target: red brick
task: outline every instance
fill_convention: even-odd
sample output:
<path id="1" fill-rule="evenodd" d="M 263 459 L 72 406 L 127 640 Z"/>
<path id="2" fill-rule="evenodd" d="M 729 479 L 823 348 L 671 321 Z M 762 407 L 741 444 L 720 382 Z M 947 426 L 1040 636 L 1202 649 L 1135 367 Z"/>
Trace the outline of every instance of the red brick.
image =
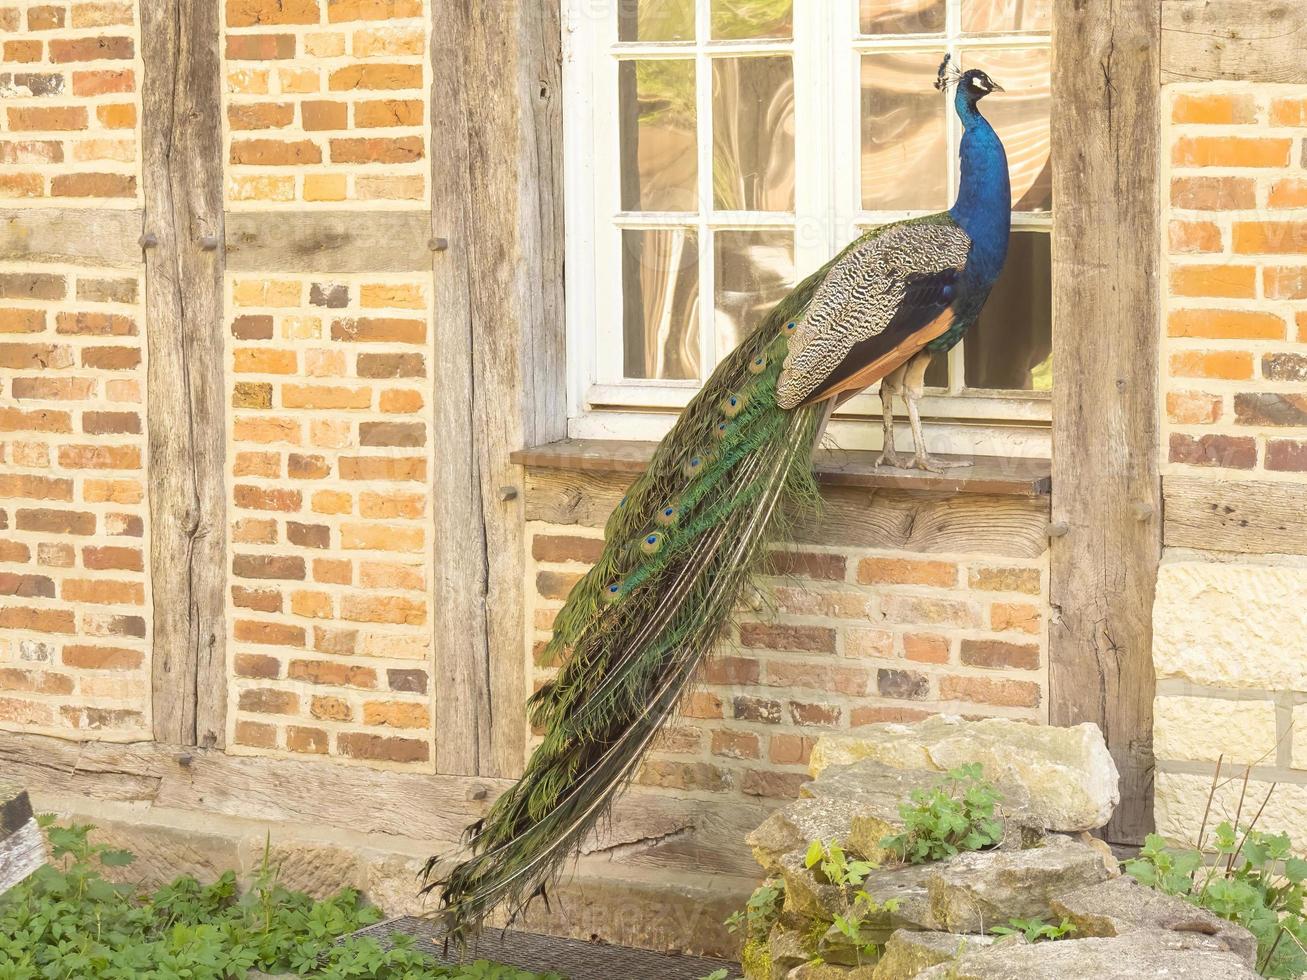
<path id="1" fill-rule="evenodd" d="M 904 655 L 907 660 L 922 663 L 943 664 L 949 662 L 950 642 L 947 637 L 934 634 L 907 634 L 903 636 Z"/>
<path id="2" fill-rule="evenodd" d="M 55 6 L 36 6 L 28 8 L 27 15 L 27 25 L 29 31 L 41 31 L 57 29 L 65 26 L 66 20 L 66 12 L 63 7 Z"/>
<path id="3" fill-rule="evenodd" d="M 1170 291 L 1174 296 L 1252 299 L 1256 297 L 1256 267 L 1223 264 L 1215 265 L 1189 265 L 1172 266 L 1170 273 Z"/>
<path id="4" fill-rule="evenodd" d="M 96 382 L 92 379 L 82 378 L 25 377 L 12 379 L 11 393 L 15 399 L 48 400 L 86 400 L 94 395 Z"/>
<path id="5" fill-rule="evenodd" d="M 603 539 L 570 535 L 536 534 L 532 540 L 532 556 L 536 561 L 549 562 L 577 562 L 592 564 L 598 560 L 604 548 L 605 543 Z"/>
<path id="6" fill-rule="evenodd" d="M 308 140 L 288 141 L 268 139 L 232 140 L 229 159 L 232 164 L 273 166 L 290 165 L 301 165 L 321 162 L 321 154 L 316 144 Z"/>
<path id="7" fill-rule="evenodd" d="M 1040 704 L 1041 696 L 1038 684 L 1028 681 L 955 676 L 945 676 L 940 679 L 940 700 L 954 700 L 1002 706 L 1035 708 Z"/>
<path id="8" fill-rule="evenodd" d="M 921 709 L 902 707 L 874 706 L 860 706 L 854 708 L 850 720 L 851 727 L 855 728 L 873 724 L 894 723 L 903 724 L 917 722 L 933 716 L 933 712 Z"/>
<path id="9" fill-rule="evenodd" d="M 392 701 L 370 701 L 363 704 L 363 723 L 370 726 L 402 728 L 411 729 L 428 727 L 430 723 L 429 709 L 426 704 L 418 702 Z"/>
<path id="10" fill-rule="evenodd" d="M 328 86 L 331 91 L 420 89 L 423 85 L 422 66 L 414 64 L 355 63 L 331 71 L 328 80 Z"/>
<path id="11" fill-rule="evenodd" d="M 353 714 L 350 705 L 344 700 L 338 697 L 319 695 L 314 695 L 311 702 L 310 713 L 312 717 L 325 720 L 336 721 L 352 721 Z"/>
<path id="12" fill-rule="evenodd" d="M 1013 668 L 1029 670 L 1038 669 L 1040 661 L 1040 652 L 1038 646 L 997 640 L 981 640 L 964 638 L 961 642 L 960 662 L 971 666 L 991 668 Z"/>
<path id="13" fill-rule="evenodd" d="M 235 742 L 241 745 L 264 748 L 274 748 L 276 744 L 276 726 L 267 725 L 238 719 L 235 726 Z"/>
<path id="14" fill-rule="evenodd" d="M 348 732 L 337 735 L 337 745 L 340 753 L 348 757 L 373 761 L 386 761 L 400 763 L 412 763 L 425 762 L 429 759 L 430 748 L 428 740 Z"/>
<path id="15" fill-rule="evenodd" d="M 1168 458 L 1171 462 L 1191 465 L 1240 469 L 1251 469 L 1256 466 L 1257 456 L 1256 442 L 1254 438 L 1217 435 L 1207 435 L 1200 437 L 1179 433 L 1171 433 Z"/>
<path id="16" fill-rule="evenodd" d="M 65 602 L 82 602 L 96 604 L 131 604 L 140 605 L 144 603 L 144 586 L 138 582 L 126 582 L 92 579 L 65 579 L 62 584 L 61 597 Z"/>
<path id="17" fill-rule="evenodd" d="M 63 646 L 61 657 L 65 666 L 81 669 L 108 670 L 135 670 L 140 668 L 145 660 L 142 651 L 119 647 L 105 647 L 76 644 Z"/>
<path id="18" fill-rule="evenodd" d="M 45 311 L 37 309 L 0 309 L 0 332 L 7 333 L 36 333 L 41 332 L 46 328 Z"/>
<path id="19" fill-rule="evenodd" d="M 93 513 L 50 509 L 19 509 L 16 514 L 15 525 L 18 530 L 43 532 L 54 534 L 93 535 L 96 529 L 96 519 Z"/>
<path id="20" fill-rule="evenodd" d="M 349 686 L 370 689 L 376 688 L 376 673 L 373 668 L 357 666 L 335 662 L 292 660 L 289 665 L 288 674 L 289 679 L 336 686 Z"/>
<path id="21" fill-rule="evenodd" d="M 1203 94 L 1184 94 L 1176 97 L 1172 110 L 1172 122 L 1183 124 L 1249 124 L 1256 121 L 1256 105 L 1252 95 Z M 1272 113 L 1277 125 L 1284 125 L 1278 119 L 1278 113 Z"/>
<path id="22" fill-rule="evenodd" d="M 271 339 L 273 335 L 273 317 L 269 315 L 242 315 L 233 319 L 230 330 L 233 337 L 240 340 L 256 340 Z"/>
<path id="23" fill-rule="evenodd" d="M 387 670 L 387 683 L 390 691 L 422 694 L 426 694 L 428 687 L 428 676 L 424 670 L 416 669 L 397 669 L 393 668 Z"/>
<path id="24" fill-rule="evenodd" d="M 236 607 L 250 609 L 261 612 L 278 613 L 282 611 L 283 598 L 281 592 L 274 589 L 255 589 L 239 586 L 232 586 L 231 591 L 233 603 Z"/>
<path id="25" fill-rule="evenodd" d="M 72 39 L 52 39 L 49 43 L 50 60 L 55 63 L 82 62 L 101 60 L 131 60 L 134 56 L 134 45 L 131 37 L 119 37 L 100 36 Z"/>
<path id="26" fill-rule="evenodd" d="M 807 765 L 816 739 L 802 735 L 777 733 L 770 736 L 769 743 L 769 761 L 779 765 Z"/>
<path id="27" fill-rule="evenodd" d="M 780 702 L 772 699 L 743 695 L 739 695 L 732 699 L 732 715 L 733 719 L 769 724 L 779 724 L 782 719 L 782 706 Z"/>
<path id="28" fill-rule="evenodd" d="M 278 556 L 246 555 L 236 554 L 232 561 L 232 575 L 243 578 L 293 580 L 303 580 L 305 576 L 305 564 L 303 558 L 296 556 Z"/>
<path id="29" fill-rule="evenodd" d="M 251 27 L 275 24 L 318 24 L 320 19 L 318 0 L 227 0 L 225 8 L 226 25 L 230 27 Z"/>
<path id="30" fill-rule="evenodd" d="M 1172 163 L 1184 167 L 1209 167 L 1283 168 L 1289 165 L 1293 141 L 1289 139 L 1234 137 L 1183 137 L 1176 140 L 1172 149 Z"/>
<path id="31" fill-rule="evenodd" d="M 1178 177 L 1171 180 L 1171 201 L 1174 208 L 1186 210 L 1250 210 L 1256 208 L 1256 184 L 1254 178 L 1218 177 Z"/>
<path id="32" fill-rule="evenodd" d="M 1219 226 L 1213 223 L 1201 221 L 1191 222 L 1172 220 L 1168 227 L 1168 238 L 1170 251 L 1177 254 L 1195 254 L 1221 252 L 1223 246 L 1223 234 Z"/>
<path id="33" fill-rule="evenodd" d="M 55 594 L 54 582 L 50 578 L 40 575 L 24 575 L 0 570 L 0 596 L 10 596 L 26 598 L 38 597 L 43 598 L 54 598 Z"/>
<path id="34" fill-rule="evenodd" d="M 84 547 L 82 551 L 82 562 L 84 567 L 90 570 L 112 570 L 143 571 L 143 551 L 139 548 L 110 546 Z"/>
<path id="35" fill-rule="evenodd" d="M 87 434 L 97 435 L 114 434 L 140 434 L 142 430 L 141 416 L 135 412 L 84 412 L 82 416 L 82 431 Z"/>
<path id="36" fill-rule="evenodd" d="M 78 106 L 68 107 L 50 107 L 42 106 L 22 107 L 10 106 L 7 111 L 10 131 L 73 131 L 87 128 L 87 115 L 85 107 Z"/>
<path id="37" fill-rule="evenodd" d="M 253 688 L 240 691 L 238 698 L 238 710 L 264 714 L 297 714 L 299 709 L 299 699 L 293 692 L 269 688 Z"/>
<path id="38" fill-rule="evenodd" d="M 307 131 L 343 130 L 348 128 L 348 103 L 323 100 L 307 100 L 301 103 L 301 116 L 303 128 Z M 345 305 L 345 303 L 322 302 L 313 304 L 330 307 L 337 307 Z"/>
<path id="39" fill-rule="evenodd" d="M 299 647 L 305 647 L 307 640 L 304 628 L 275 623 L 238 620 L 234 623 L 233 634 L 236 641 L 260 644 Z"/>
<path id="40" fill-rule="evenodd" d="M 141 363 L 141 353 L 138 348 L 120 347 L 93 347 L 82 350 L 82 367 L 106 370 L 128 370 L 138 368 Z"/>
<path id="41" fill-rule="evenodd" d="M 808 703 L 793 701 L 789 701 L 787 705 L 792 724 L 803 726 L 830 727 L 838 725 L 842 716 L 842 709 L 837 705 Z"/>
<path id="42" fill-rule="evenodd" d="M 650 759 L 645 762 L 636 778 L 636 782 L 642 785 L 685 791 L 692 790 L 719 792 L 729 789 L 731 785 L 730 773 L 716 766 L 700 762 L 684 762 L 656 759 Z"/>
<path id="43" fill-rule="evenodd" d="M 67 675 L 46 671 L 6 668 L 0 668 L 0 690 L 15 692 L 23 692 L 62 695 L 71 694 L 74 688 L 73 679 Z"/>
<path id="44" fill-rule="evenodd" d="M 63 411 L 43 410 L 24 411 L 12 408 L 0 408 L 0 432 L 46 432 L 65 433 L 71 431 L 71 421 L 69 413 Z"/>
<path id="45" fill-rule="evenodd" d="M 1036 568 L 1007 567 L 1002 566 L 983 566 L 971 568 L 968 579 L 969 587 L 974 590 L 992 592 L 1018 592 L 1035 595 L 1041 592 L 1041 571 Z"/>
<path id="46" fill-rule="evenodd" d="M 423 138 L 415 136 L 386 138 L 342 138 L 330 140 L 330 155 L 332 162 L 337 164 L 406 163 L 422 159 L 424 155 Z"/>
<path id="47" fill-rule="evenodd" d="M 135 91 L 135 76 L 131 69 L 119 70 L 96 70 L 76 71 L 72 72 L 72 83 L 74 96 L 91 97 L 104 94 L 130 93 Z"/>
<path id="48" fill-rule="evenodd" d="M 1168 335 L 1172 337 L 1214 339 L 1284 340 L 1287 326 L 1282 318 L 1274 314 L 1250 311 L 1204 309 L 1200 310 L 1180 310 L 1172 313 L 1168 319 Z"/>
<path id="49" fill-rule="evenodd" d="M 1253 358 L 1248 351 L 1184 351 L 1170 355 L 1169 370 L 1174 377 L 1205 378 L 1220 380 L 1246 380 L 1252 377 Z"/>
<path id="50" fill-rule="evenodd" d="M 321 729 L 299 726 L 288 726 L 286 734 L 286 748 L 291 751 L 309 754 L 326 754 L 328 750 L 328 733 Z"/>
<path id="51" fill-rule="evenodd" d="M 251 509 L 290 512 L 301 510 L 302 505 L 302 493 L 298 490 L 256 487 L 247 485 L 236 485 L 233 489 L 233 501 L 236 507 Z"/>
<path id="52" fill-rule="evenodd" d="M 810 780 L 806 772 L 777 772 L 769 770 L 746 770 L 740 791 L 745 795 L 778 799 L 794 799 L 800 797 L 802 786 Z"/>
<path id="53" fill-rule="evenodd" d="M 829 627 L 742 623 L 739 627 L 740 645 L 750 648 L 808 652 L 835 653 L 835 631 Z"/>
<path id="54" fill-rule="evenodd" d="M 73 494 L 72 480 L 65 478 L 53 478 L 30 475 L 0 473 L 0 498 L 21 498 L 42 500 L 71 501 Z"/>
<path id="55" fill-rule="evenodd" d="M 1167 417 L 1172 422 L 1178 424 L 1210 424 L 1219 420 L 1222 414 L 1222 401 L 1220 397 L 1198 392 L 1168 392 L 1166 396 Z"/>
<path id="56" fill-rule="evenodd" d="M 1242 393 L 1235 395 L 1234 404 L 1236 422 L 1243 425 L 1307 427 L 1307 395 L 1275 392 L 1261 393 Z"/>
<path id="57" fill-rule="evenodd" d="M 748 685 L 757 684 L 759 677 L 759 662 L 751 658 L 724 656 L 719 655 L 705 661 L 699 669 L 698 678 L 701 683 L 721 685 Z"/>
<path id="58" fill-rule="evenodd" d="M 356 373 L 359 378 L 420 378 L 426 376 L 424 355 L 414 353 L 402 354 L 386 354 L 362 353 L 357 356 Z"/>
<path id="59" fill-rule="evenodd" d="M 424 121 L 424 107 L 421 100 L 383 100 L 356 102 L 354 109 L 354 126 L 362 128 L 374 128 L 398 126 L 421 126 Z M 421 142 L 419 138 L 418 144 L 420 156 Z"/>
<path id="60" fill-rule="evenodd" d="M 347 480 L 390 481 L 415 481 L 420 482 L 426 480 L 426 459 L 422 457 L 341 457 L 338 464 L 341 478 Z"/>
<path id="61" fill-rule="evenodd" d="M 1233 250 L 1239 254 L 1307 254 L 1307 223 L 1292 221 L 1236 221 L 1233 225 Z"/>
<path id="62" fill-rule="evenodd" d="M 229 105 L 227 109 L 229 128 L 235 131 L 281 128 L 291 125 L 294 120 L 294 103 L 256 103 L 248 104 Z"/>
<path id="63" fill-rule="evenodd" d="M 266 60 L 294 58 L 296 50 L 295 36 L 291 34 L 252 34 L 248 35 L 226 35 L 226 58 L 231 61 L 250 60 Z"/>
<path id="64" fill-rule="evenodd" d="M 332 321 L 331 336 L 333 340 L 347 342 L 387 342 L 421 344 L 426 342 L 426 322 L 418 319 L 361 317 Z"/>
<path id="65" fill-rule="evenodd" d="M 1268 470 L 1282 472 L 1307 472 L 1307 440 L 1273 439 L 1267 441 L 1265 466 Z"/>
<path id="66" fill-rule="evenodd" d="M 912 700 L 926 700 L 930 694 L 930 680 L 928 676 L 915 671 L 883 668 L 877 671 L 877 691 L 883 697 Z"/>
<path id="67" fill-rule="evenodd" d="M 139 469 L 142 465 L 141 450 L 135 446 L 106 446 L 64 445 L 59 447 L 58 456 L 59 464 L 66 469 Z"/>
<path id="68" fill-rule="evenodd" d="M 21 607 L 2 607 L 0 611 L 0 628 L 52 633 L 71 634 L 75 632 L 74 612 L 66 609 L 36 609 Z"/>

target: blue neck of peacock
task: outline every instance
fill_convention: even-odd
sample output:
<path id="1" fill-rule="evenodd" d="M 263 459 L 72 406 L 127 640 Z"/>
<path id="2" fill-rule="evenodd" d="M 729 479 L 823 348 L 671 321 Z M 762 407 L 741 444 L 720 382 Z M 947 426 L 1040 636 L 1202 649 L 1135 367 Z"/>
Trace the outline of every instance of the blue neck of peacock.
<path id="1" fill-rule="evenodd" d="M 1011 191 L 1006 154 L 1001 141 L 991 125 L 978 111 L 975 100 L 959 88 L 955 101 L 955 107 L 964 127 L 960 153 L 961 171 L 958 197 L 950 213 L 974 242 L 965 275 L 977 284 L 988 287 L 996 280 L 1003 267 L 1009 243 L 1011 216 Z"/>

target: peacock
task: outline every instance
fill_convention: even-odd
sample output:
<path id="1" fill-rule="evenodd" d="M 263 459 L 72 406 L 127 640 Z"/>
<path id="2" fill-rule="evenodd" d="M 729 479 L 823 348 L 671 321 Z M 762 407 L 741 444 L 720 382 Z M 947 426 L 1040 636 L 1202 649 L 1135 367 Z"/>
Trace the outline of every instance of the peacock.
<path id="1" fill-rule="evenodd" d="M 917 406 L 930 358 L 951 349 L 976 320 L 1006 260 L 1012 206 L 1006 155 L 998 135 L 978 109 L 981 99 L 1002 89 L 981 70 L 956 71 L 945 58 L 935 84 L 940 91 L 954 90 L 954 106 L 962 124 L 960 188 L 950 211 L 882 226 L 866 233 L 798 285 L 720 365 L 684 412 L 605 524 L 605 545 L 597 564 L 573 587 L 542 656 L 561 665 L 555 679 L 529 698 L 529 721 L 543 735 L 522 776 L 465 835 L 468 854 L 444 874 L 436 857 L 426 864 L 424 893 L 439 887 L 448 940 L 459 944 L 473 936 L 490 910 L 506 905 L 511 921 L 534 897 L 543 897 L 562 865 L 631 779 L 662 726 L 673 717 L 703 658 L 713 649 L 751 577 L 763 569 L 770 545 L 783 537 L 787 523 L 818 502 L 811 457 L 835 404 L 880 381 L 886 439 L 878 464 L 894 465 L 892 397 L 905 398 L 915 447 L 911 465 L 933 471 L 943 466 L 926 452 Z"/>

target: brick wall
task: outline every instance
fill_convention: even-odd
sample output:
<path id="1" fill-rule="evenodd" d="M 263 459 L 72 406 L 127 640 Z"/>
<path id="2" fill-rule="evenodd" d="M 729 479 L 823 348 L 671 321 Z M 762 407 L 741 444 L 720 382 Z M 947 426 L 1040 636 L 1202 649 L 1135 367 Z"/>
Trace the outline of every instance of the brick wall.
<path id="1" fill-rule="evenodd" d="M 1162 365 L 1163 473 L 1222 482 L 1256 480 L 1248 492 L 1266 497 L 1307 483 L 1307 148 L 1307 86 L 1208 83 L 1171 86 L 1164 92 L 1164 253 L 1168 261 Z M 1273 783 L 1278 784 L 1261 826 L 1307 837 L 1307 611 L 1307 558 L 1167 549 L 1160 571 L 1154 617 L 1158 693 L 1155 703 L 1158 830 L 1177 839 L 1193 840 L 1202 821 L 1218 758 L 1224 757 L 1226 772 L 1254 766 L 1248 794 L 1255 810 Z M 1208 826 L 1236 812 L 1241 779 L 1221 784 Z"/>
<path id="2" fill-rule="evenodd" d="M 329 278 L 228 276 L 229 320 L 230 593 L 228 646 L 233 679 L 229 739 L 234 752 L 274 751 L 423 766 L 433 761 L 431 572 L 433 533 L 429 496 L 433 444 L 427 387 L 430 383 L 429 277 L 350 276 Z"/>
<path id="3" fill-rule="evenodd" d="M 224 21 L 225 121 L 227 160 L 226 198 L 229 208 L 301 207 L 304 202 L 366 202 L 369 208 L 411 208 L 428 200 L 427 177 L 428 82 L 426 65 L 428 9 L 422 0 L 226 0 Z"/>
<path id="4" fill-rule="evenodd" d="M 95 200 L 98 206 L 136 206 L 140 197 L 138 117 L 141 72 L 135 3 L 118 0 L 99 2 L 36 2 L 0 5 L 0 200 L 0 206 L 70 205 Z"/>
<path id="5" fill-rule="evenodd" d="M 0 728 L 16 727 L 71 737 L 139 738 L 149 725 L 149 621 L 143 543 L 148 532 L 145 499 L 144 377 L 140 277 L 117 271 L 43 266 L 40 272 L 0 263 Z"/>
<path id="6" fill-rule="evenodd" d="M 885 721 L 910 721 L 943 711 L 974 716 L 996 715 L 1047 721 L 1047 555 L 1034 561 L 966 555 L 885 552 L 840 545 L 840 527 L 831 525 L 825 543 L 776 555 L 775 572 L 751 598 L 722 648 L 701 673 L 701 684 L 638 778 L 639 783 L 668 789 L 776 798 L 793 797 L 807 777 L 807 756 L 817 736 Z M 602 546 L 602 530 L 531 522 L 527 536 L 532 657 L 540 651 L 569 588 L 597 557 Z M 536 664 L 537 685 L 553 672 Z"/>

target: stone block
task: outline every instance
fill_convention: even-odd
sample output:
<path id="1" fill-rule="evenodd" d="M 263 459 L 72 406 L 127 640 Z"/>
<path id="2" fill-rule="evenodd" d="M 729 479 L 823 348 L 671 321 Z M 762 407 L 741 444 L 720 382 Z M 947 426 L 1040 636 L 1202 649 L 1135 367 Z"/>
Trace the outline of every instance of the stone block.
<path id="1" fill-rule="evenodd" d="M 1158 696 L 1154 702 L 1154 750 L 1158 759 L 1215 762 L 1223 757 L 1227 763 L 1272 765 L 1275 761 L 1277 737 L 1275 704 L 1269 700 L 1247 701 L 1204 697 Z"/>

